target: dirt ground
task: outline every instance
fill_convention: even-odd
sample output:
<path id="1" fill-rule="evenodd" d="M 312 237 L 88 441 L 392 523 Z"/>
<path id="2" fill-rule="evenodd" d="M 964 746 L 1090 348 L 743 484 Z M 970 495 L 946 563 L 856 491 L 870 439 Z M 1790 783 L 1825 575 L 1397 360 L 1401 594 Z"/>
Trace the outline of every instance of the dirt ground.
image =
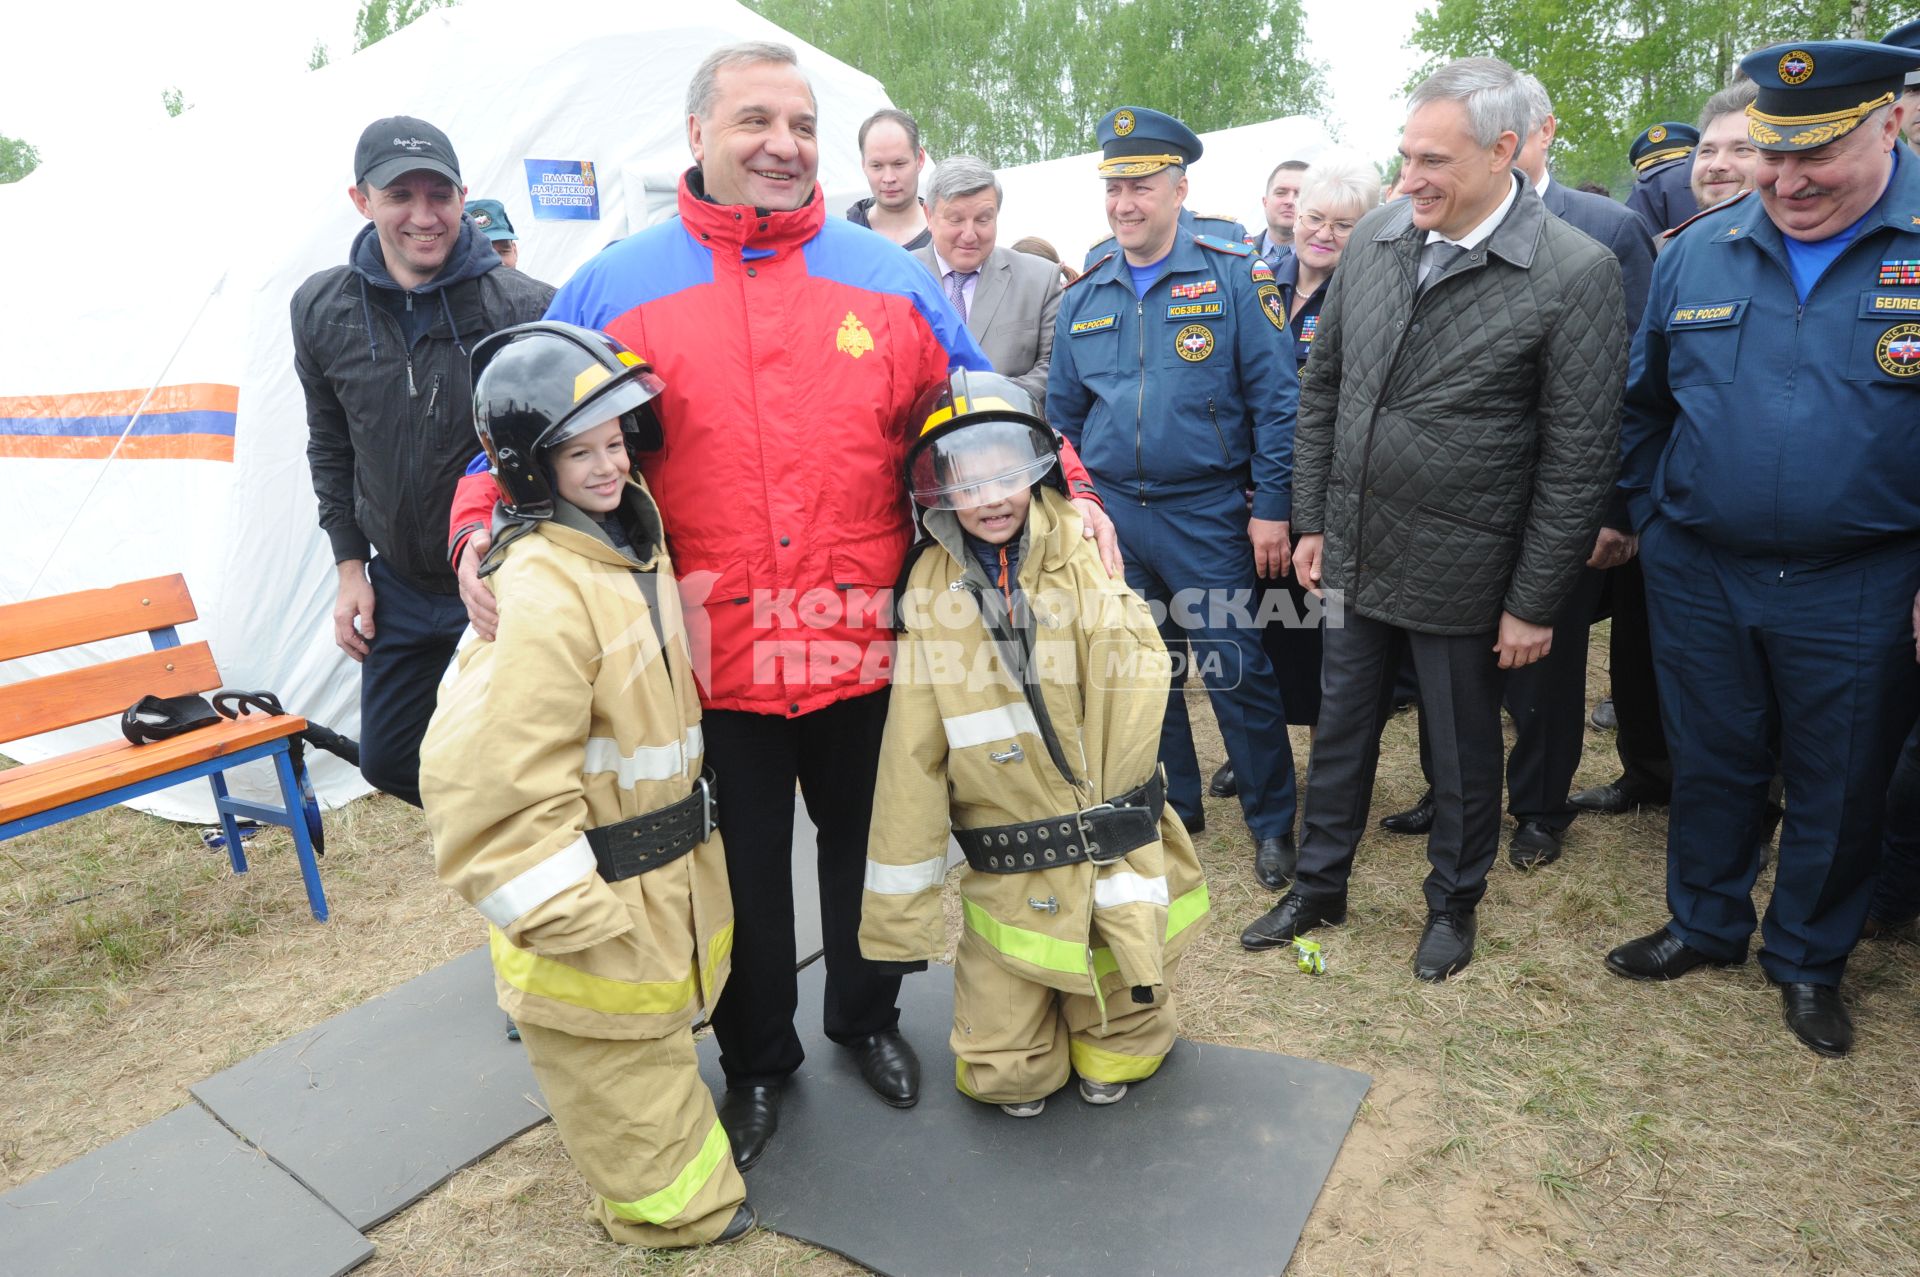
<path id="1" fill-rule="evenodd" d="M 1422 920 L 1423 841 L 1376 833 L 1361 846 L 1346 926 L 1322 932 L 1328 971 L 1307 977 L 1280 955 L 1243 953 L 1235 937 L 1273 898 L 1252 880 L 1249 844 L 1232 801 L 1208 800 L 1209 830 L 1199 838 L 1215 909 L 1184 965 L 1179 992 L 1186 1037 L 1321 1059 L 1369 1073 L 1375 1081 L 1288 1271 L 1297 1274 L 1920 1273 L 1920 947 L 1896 939 L 1861 946 L 1844 986 L 1860 1032 L 1851 1058 L 1822 1061 L 1792 1040 L 1757 966 L 1699 973 L 1668 986 L 1631 985 L 1604 972 L 1606 949 L 1663 921 L 1664 815 L 1580 819 L 1558 864 L 1526 876 L 1500 861 L 1483 907 L 1474 966 L 1442 987 L 1415 982 L 1409 968 Z M 236 880 L 192 830 L 117 810 L 0 846 L 0 1188 L 12 1187 L 190 1101 L 189 1084 L 477 945 L 482 924 L 433 880 L 423 822 L 397 801 L 373 797 L 328 815 L 330 850 L 323 867 L 335 920 L 311 922 L 285 835 L 269 831 L 253 841 L 254 872 Z M 373 1233 L 379 1252 L 361 1274 L 621 1273 L 833 1277 L 864 1272 L 843 1259 L 766 1233 L 720 1251 L 649 1254 L 610 1246 L 580 1217 L 585 1195 L 549 1125 L 503 1147 Z M 1409 715 L 1389 725 L 1374 815 L 1409 805 L 1421 789 Z M 1612 737 L 1590 732 L 1581 784 L 1612 777 Z M 1221 756 L 1202 694 L 1193 714 L 1208 768 Z"/>

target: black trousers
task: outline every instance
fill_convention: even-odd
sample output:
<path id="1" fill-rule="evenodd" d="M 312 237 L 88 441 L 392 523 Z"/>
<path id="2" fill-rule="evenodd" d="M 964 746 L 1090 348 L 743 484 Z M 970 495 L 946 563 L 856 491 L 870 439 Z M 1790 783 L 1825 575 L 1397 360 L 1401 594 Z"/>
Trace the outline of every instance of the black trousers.
<path id="1" fill-rule="evenodd" d="M 1310 899 L 1344 898 L 1357 846 L 1367 827 L 1382 728 L 1391 710 L 1396 671 L 1403 651 L 1410 652 L 1421 689 L 1423 725 L 1431 732 L 1435 817 L 1428 844 L 1430 871 L 1423 888 L 1430 911 L 1464 912 L 1474 908 L 1485 891 L 1486 876 L 1498 851 L 1503 741 L 1500 718 L 1501 676 L 1493 649 L 1495 633 L 1455 636 L 1419 634 L 1347 611 L 1343 625 L 1325 628 L 1321 712 L 1310 763 L 1304 825 L 1295 889 Z"/>
<path id="2" fill-rule="evenodd" d="M 707 764 L 714 769 L 719 792 L 718 823 L 725 845 L 735 916 L 732 974 L 712 1017 L 728 1086 L 778 1085 L 800 1066 L 805 1055 L 793 1022 L 798 1003 L 792 857 L 795 783 L 818 830 L 818 881 L 827 978 L 822 1022 L 830 1040 L 848 1042 L 896 1027 L 900 974 L 860 956 L 858 938 L 869 828 L 889 692 L 882 688 L 797 717 L 711 709 L 702 715 Z"/>
<path id="3" fill-rule="evenodd" d="M 1648 617 L 1645 584 L 1641 561 L 1636 557 L 1606 573 L 1612 620 L 1609 649 L 1610 687 L 1618 724 L 1614 743 L 1623 769 L 1623 786 L 1637 794 L 1664 800 L 1671 794 L 1672 770 L 1661 714 Z"/>
<path id="4" fill-rule="evenodd" d="M 1551 648 L 1546 658 L 1506 674 L 1504 701 L 1515 722 L 1516 737 L 1507 762 L 1508 811 L 1518 821 L 1535 821 L 1557 832 L 1565 830 L 1579 812 L 1567 800 L 1582 753 L 1587 714 L 1586 683 L 1590 623 L 1607 581 L 1604 571 L 1584 567 L 1554 626 Z"/>
<path id="5" fill-rule="evenodd" d="M 360 711 L 361 771 L 369 784 L 418 808 L 422 805 L 418 783 L 420 747 L 437 703 L 438 688 L 469 621 L 459 595 L 425 592 L 390 569 L 384 559 L 376 556 L 368 568 L 375 596 L 374 631 L 367 656 L 361 666 Z"/>

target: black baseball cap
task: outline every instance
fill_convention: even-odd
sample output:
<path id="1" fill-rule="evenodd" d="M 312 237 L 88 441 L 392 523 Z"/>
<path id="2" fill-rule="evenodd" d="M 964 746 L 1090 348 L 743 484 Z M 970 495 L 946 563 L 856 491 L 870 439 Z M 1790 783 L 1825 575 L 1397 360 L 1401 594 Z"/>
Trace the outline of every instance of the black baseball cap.
<path id="1" fill-rule="evenodd" d="M 462 184 L 457 157 L 449 140 L 440 129 L 416 117 L 396 116 L 379 120 L 368 126 L 360 136 L 355 155 L 355 181 L 375 188 L 384 187 L 403 174 L 416 171 L 432 172 L 445 177 L 458 186 Z"/>

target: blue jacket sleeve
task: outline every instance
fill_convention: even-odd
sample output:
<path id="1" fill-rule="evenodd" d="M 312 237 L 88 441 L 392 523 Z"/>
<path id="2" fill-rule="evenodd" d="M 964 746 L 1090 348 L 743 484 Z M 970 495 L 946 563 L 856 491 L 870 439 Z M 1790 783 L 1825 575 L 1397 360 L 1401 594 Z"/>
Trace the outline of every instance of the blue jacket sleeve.
<path id="1" fill-rule="evenodd" d="M 1667 312 L 1681 253 L 1675 246 L 1656 261 L 1645 310 L 1632 342 L 1620 435 L 1622 459 L 1618 488 L 1626 503 L 1633 530 L 1643 530 L 1654 513 L 1651 489 L 1657 467 L 1672 433 L 1679 409 L 1668 382 L 1668 347 L 1662 318 Z"/>
<path id="2" fill-rule="evenodd" d="M 1299 395 L 1299 377 L 1289 335 L 1264 307 L 1251 271 L 1264 268 L 1258 257 L 1244 260 L 1230 273 L 1236 281 L 1235 313 L 1237 370 L 1252 443 L 1253 518 L 1286 521 L 1291 519 L 1293 446 Z"/>
<path id="3" fill-rule="evenodd" d="M 1075 308 L 1069 303 L 1073 295 L 1069 292 L 1062 300 L 1056 317 L 1051 366 L 1047 386 L 1046 414 L 1048 422 L 1078 449 L 1087 414 L 1092 402 L 1092 396 L 1079 372 L 1069 330 Z"/>

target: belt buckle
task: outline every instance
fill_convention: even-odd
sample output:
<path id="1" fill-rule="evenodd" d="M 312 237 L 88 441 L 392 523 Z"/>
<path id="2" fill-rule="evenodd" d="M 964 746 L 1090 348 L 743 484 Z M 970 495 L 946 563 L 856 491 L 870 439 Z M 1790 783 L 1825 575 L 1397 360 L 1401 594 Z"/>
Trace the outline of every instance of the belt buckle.
<path id="1" fill-rule="evenodd" d="M 1075 813 L 1075 819 L 1088 860 L 1098 867 L 1124 859 L 1124 853 L 1104 855 L 1095 830 L 1088 822 L 1088 817 L 1101 812 L 1118 810 L 1111 800 L 1088 808 L 1084 808 Z"/>
<path id="2" fill-rule="evenodd" d="M 710 839 L 716 827 L 714 816 L 714 804 L 711 786 L 707 777 L 704 773 L 696 781 L 701 797 L 702 835 L 698 843 L 703 844 Z"/>

